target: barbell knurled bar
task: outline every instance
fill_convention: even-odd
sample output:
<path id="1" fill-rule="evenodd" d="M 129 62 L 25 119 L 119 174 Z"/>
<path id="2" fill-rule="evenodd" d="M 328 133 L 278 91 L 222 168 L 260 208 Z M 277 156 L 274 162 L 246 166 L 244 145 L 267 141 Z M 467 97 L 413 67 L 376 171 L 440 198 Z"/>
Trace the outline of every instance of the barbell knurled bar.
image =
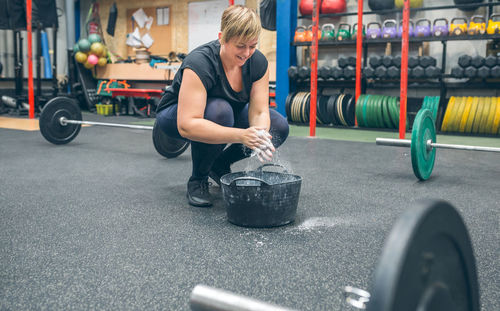
<path id="1" fill-rule="evenodd" d="M 153 130 L 153 126 L 134 125 L 128 124 L 104 123 L 106 122 L 83 121 L 75 120 L 70 120 L 65 117 L 60 117 L 59 121 L 62 126 L 67 126 L 65 125 L 70 124 L 93 125 L 111 127 L 125 128 L 134 129 L 149 130 Z"/>
<path id="2" fill-rule="evenodd" d="M 429 139 L 426 143 L 427 148 L 431 151 L 433 147 L 434 148 L 453 149 L 458 150 L 477 151 L 492 152 L 500 152 L 500 148 L 493 147 L 479 146 L 467 145 L 447 144 L 435 143 L 430 140 Z M 376 144 L 378 145 L 400 147 L 411 147 L 412 140 L 404 139 L 396 139 L 380 138 L 376 138 Z"/>
<path id="3" fill-rule="evenodd" d="M 90 125 L 145 130 L 151 130 L 154 146 L 157 152 L 163 156 L 169 158 L 174 158 L 181 154 L 186 150 L 190 143 L 188 140 L 171 137 L 162 132 L 156 121 L 154 126 L 108 123 L 103 122 L 85 121 L 82 120 L 81 112 L 75 100 L 71 98 L 63 96 L 59 96 L 48 101 L 44 106 L 40 115 L 39 122 L 40 131 L 43 137 L 48 141 L 54 144 L 66 144 L 72 141 L 78 134 L 82 125 Z"/>

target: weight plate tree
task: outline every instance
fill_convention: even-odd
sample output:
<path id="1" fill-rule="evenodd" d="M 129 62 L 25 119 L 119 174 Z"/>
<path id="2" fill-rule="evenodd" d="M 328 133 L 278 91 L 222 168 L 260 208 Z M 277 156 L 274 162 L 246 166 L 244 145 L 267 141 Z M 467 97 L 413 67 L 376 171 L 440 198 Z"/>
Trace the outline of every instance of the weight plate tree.
<path id="1" fill-rule="evenodd" d="M 346 303 L 360 310 L 377 311 L 442 311 L 446 310 L 463 311 L 480 311 L 479 289 L 475 259 L 470 236 L 463 220 L 455 208 L 445 201 L 428 200 L 418 202 L 399 217 L 386 240 L 379 262 L 376 268 L 370 292 L 348 286 L 344 290 Z M 256 311 L 293 311 L 290 309 L 274 305 L 227 291 L 214 288 L 204 285 L 198 285 L 191 291 L 190 306 L 192 311 Z"/>
<path id="2" fill-rule="evenodd" d="M 41 133 L 46 140 L 54 144 L 66 144 L 72 141 L 79 133 L 82 124 L 134 129 L 152 130 L 152 137 L 155 148 L 159 154 L 167 158 L 173 158 L 178 156 L 186 150 L 190 143 L 188 140 L 179 139 L 170 137 L 163 133 L 158 127 L 156 121 L 154 126 L 149 126 L 122 124 L 109 123 L 86 121 L 82 121 L 82 117 L 80 109 L 72 98 L 61 96 L 52 99 L 45 104 L 41 113 L 39 120 L 39 125 Z"/>
<path id="3" fill-rule="evenodd" d="M 495 152 L 500 153 L 500 148 L 479 146 L 444 144 L 436 143 L 436 132 L 431 110 L 427 109 L 420 109 L 414 121 L 411 140 L 399 139 L 376 138 L 376 144 L 384 146 L 407 147 L 411 147 L 411 157 L 412 165 L 415 176 L 421 180 L 427 180 L 430 176 L 432 172 L 436 155 L 436 148 L 476 151 Z"/>

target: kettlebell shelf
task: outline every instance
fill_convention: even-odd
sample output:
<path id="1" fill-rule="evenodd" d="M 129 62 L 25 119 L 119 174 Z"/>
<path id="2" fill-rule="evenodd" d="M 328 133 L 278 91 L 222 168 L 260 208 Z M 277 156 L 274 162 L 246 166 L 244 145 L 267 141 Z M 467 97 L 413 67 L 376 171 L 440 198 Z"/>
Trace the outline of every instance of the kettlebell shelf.
<path id="1" fill-rule="evenodd" d="M 488 2 L 486 3 L 460 4 L 444 6 L 425 7 L 417 8 L 411 8 L 411 12 L 428 11 L 440 10 L 455 9 L 463 9 L 483 7 L 489 7 L 490 9 L 494 6 L 500 5 L 500 2 Z M 363 15 L 370 15 L 377 14 L 382 15 L 394 13 L 402 13 L 402 9 L 398 8 L 398 9 L 381 10 L 371 11 L 367 11 L 363 12 Z M 344 13 L 324 14 L 320 14 L 318 18 L 326 18 L 348 16 L 354 16 L 358 14 L 357 12 L 346 12 Z M 298 17 L 298 19 L 312 19 L 312 15 L 303 15 Z"/>
<path id="2" fill-rule="evenodd" d="M 469 35 L 457 36 L 435 37 L 413 37 L 409 38 L 409 43 L 418 43 L 434 41 L 461 41 L 484 40 L 500 40 L 500 34 L 496 34 L 494 35 L 475 35 L 473 36 Z M 367 39 L 363 40 L 363 45 L 383 44 L 390 43 L 400 43 L 402 38 L 381 38 L 379 39 Z M 350 45 L 355 45 L 357 40 L 351 40 L 335 41 L 319 41 L 317 46 L 327 46 Z M 310 46 L 312 42 L 292 42 L 291 45 L 294 46 Z"/>

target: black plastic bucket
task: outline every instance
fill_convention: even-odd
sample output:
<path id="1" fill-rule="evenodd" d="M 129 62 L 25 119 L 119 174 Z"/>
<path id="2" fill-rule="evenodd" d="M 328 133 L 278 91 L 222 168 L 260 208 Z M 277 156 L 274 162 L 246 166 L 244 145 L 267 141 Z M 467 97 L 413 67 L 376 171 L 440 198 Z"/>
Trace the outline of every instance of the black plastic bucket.
<path id="1" fill-rule="evenodd" d="M 238 226 L 251 227 L 274 227 L 289 224 L 295 220 L 302 179 L 301 176 L 290 174 L 285 170 L 283 172 L 263 171 L 263 167 L 268 166 L 274 166 L 283 167 L 272 164 L 266 164 L 254 171 L 244 172 L 238 172 L 227 174 L 221 177 L 222 194 L 226 205 L 228 221 Z"/>

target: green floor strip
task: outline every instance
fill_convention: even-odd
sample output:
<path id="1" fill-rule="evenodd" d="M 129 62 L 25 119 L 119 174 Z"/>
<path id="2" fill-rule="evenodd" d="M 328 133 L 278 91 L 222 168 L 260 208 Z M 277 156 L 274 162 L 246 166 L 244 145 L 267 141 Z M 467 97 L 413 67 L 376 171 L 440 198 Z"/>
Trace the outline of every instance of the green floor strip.
<path id="1" fill-rule="evenodd" d="M 376 138 L 399 138 L 399 132 L 379 131 L 367 130 L 363 129 L 343 128 L 317 127 L 316 130 L 316 137 L 326 139 L 350 141 L 375 143 Z M 471 145 L 493 147 L 500 147 L 500 137 L 486 137 L 464 136 L 442 135 L 437 135 L 437 142 L 441 143 L 452 144 Z M 309 126 L 304 126 L 290 125 L 290 136 L 309 137 Z M 407 132 L 406 135 L 406 139 L 411 139 L 411 133 Z"/>

